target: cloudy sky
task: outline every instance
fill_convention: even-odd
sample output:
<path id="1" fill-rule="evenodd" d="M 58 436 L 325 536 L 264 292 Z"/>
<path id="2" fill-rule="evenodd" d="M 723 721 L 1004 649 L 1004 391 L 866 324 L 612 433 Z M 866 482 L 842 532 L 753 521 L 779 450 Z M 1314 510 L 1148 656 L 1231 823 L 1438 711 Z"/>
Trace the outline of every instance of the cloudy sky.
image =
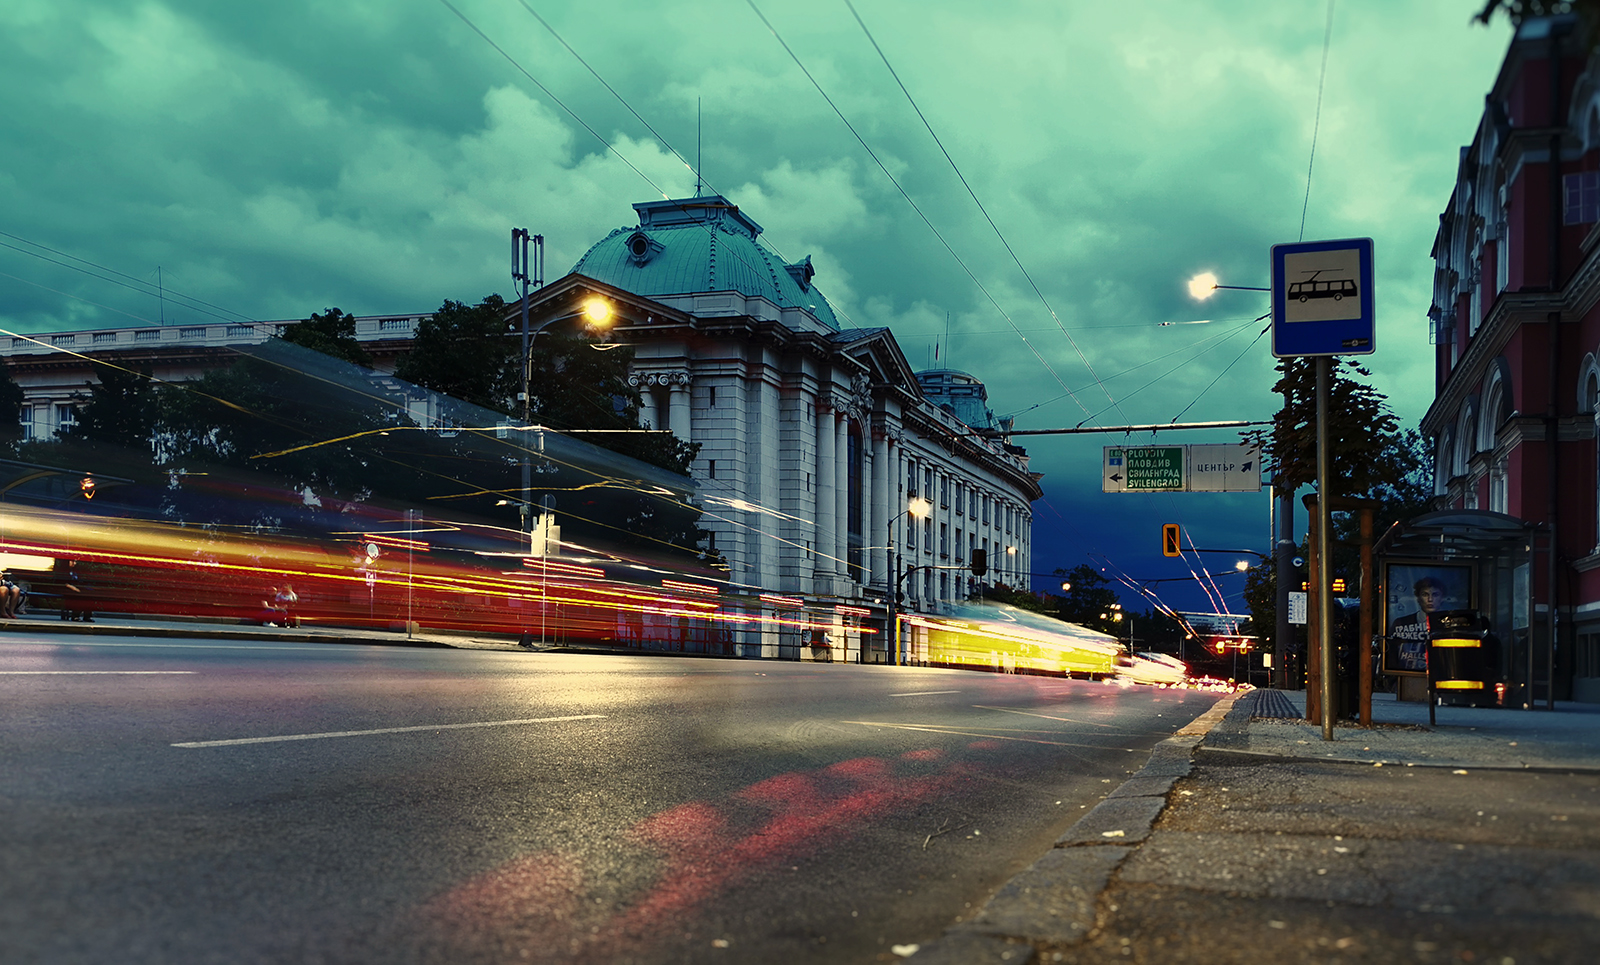
<path id="1" fill-rule="evenodd" d="M 1318 117 L 1327 0 L 1158 0 L 1153 3 L 863 0 L 781 4 L 771 0 L 359 0 L 230 5 L 197 0 L 6 0 L 0 21 L 0 326 L 23 333 L 145 323 L 163 310 L 141 287 L 156 282 L 239 317 L 294 319 L 333 305 L 356 314 L 412 312 L 510 290 L 508 229 L 521 225 L 546 236 L 548 275 L 556 279 L 611 228 L 634 224 L 631 202 L 692 195 L 697 156 L 706 181 L 766 227 L 763 240 L 789 261 L 811 254 L 818 286 L 850 324 L 892 327 L 914 366 L 951 365 L 987 381 L 992 407 L 1024 428 L 1269 418 L 1276 409 L 1270 338 L 1258 339 L 1265 295 L 1228 291 L 1197 305 L 1183 283 L 1208 269 L 1228 285 L 1267 285 L 1270 245 L 1305 239 L 1373 237 L 1376 241 L 1378 330 L 1374 380 L 1406 424 L 1416 424 L 1431 397 L 1432 365 L 1426 330 L 1433 232 L 1510 34 L 1468 22 L 1479 0 L 1336 0 Z M 1158 555 L 1161 522 L 1185 523 L 1198 547 L 1267 549 L 1267 495 L 1101 495 L 1101 446 L 1152 441 L 1148 435 L 1027 438 L 1047 495 L 1035 508 L 1036 570 L 1095 562 L 1143 581 L 1188 572 Z M 1210 609 L 1193 583 L 1158 584 L 1179 608 Z M 1167 443 L 1233 442 L 1231 432 L 1162 434 Z M 83 258 L 133 289 L 51 263 Z M 167 303 L 166 318 L 215 320 Z M 1232 607 L 1241 581 L 1223 579 Z"/>

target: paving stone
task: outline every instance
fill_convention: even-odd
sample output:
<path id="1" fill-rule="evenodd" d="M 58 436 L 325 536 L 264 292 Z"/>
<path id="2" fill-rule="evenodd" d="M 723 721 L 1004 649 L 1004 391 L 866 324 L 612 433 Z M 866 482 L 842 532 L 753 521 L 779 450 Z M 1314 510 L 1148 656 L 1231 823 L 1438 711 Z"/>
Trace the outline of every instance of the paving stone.
<path id="1" fill-rule="evenodd" d="M 1130 843 L 1144 840 L 1148 836 L 1152 824 L 1166 803 L 1164 797 L 1132 797 L 1128 798 L 1108 798 L 1090 811 L 1056 841 L 1057 847 L 1087 844 Z"/>
<path id="2" fill-rule="evenodd" d="M 1078 942 L 1095 924 L 1097 896 L 1105 887 L 1112 873 L 1133 848 L 1124 846 L 1101 846 L 1052 850 L 1001 888 L 968 927 L 977 931 L 998 935 L 1017 936 L 1054 943 Z"/>

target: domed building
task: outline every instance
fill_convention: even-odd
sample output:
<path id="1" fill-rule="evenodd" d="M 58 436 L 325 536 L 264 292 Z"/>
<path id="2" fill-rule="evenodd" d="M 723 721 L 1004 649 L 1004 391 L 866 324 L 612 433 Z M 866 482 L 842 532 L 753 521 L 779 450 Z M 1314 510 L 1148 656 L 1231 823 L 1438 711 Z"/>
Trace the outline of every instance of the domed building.
<path id="1" fill-rule="evenodd" d="M 643 419 L 702 447 L 693 469 L 705 515 L 701 523 L 730 564 L 730 580 L 786 595 L 881 611 L 891 582 L 891 545 L 899 557 L 906 608 L 937 611 L 968 596 L 974 556 L 986 559 L 986 581 L 1028 586 L 1032 503 L 1042 493 L 1022 449 L 970 431 L 994 428 L 983 384 L 971 375 L 949 371 L 915 374 L 888 328 L 845 328 L 817 284 L 809 257 L 788 265 L 760 242 L 761 226 L 722 196 L 635 203 L 638 225 L 615 229 L 586 252 L 569 274 L 531 295 L 530 314 L 536 321 L 573 313 L 584 296 L 595 291 L 613 299 L 620 315 L 613 337 L 636 350 L 632 380 L 643 394 Z M 921 519 L 906 510 L 920 497 L 932 503 Z"/>
<path id="2" fill-rule="evenodd" d="M 951 369 L 914 373 L 889 329 L 845 327 L 817 285 L 809 257 L 788 265 L 760 242 L 761 226 L 722 196 L 636 203 L 637 224 L 612 231 L 589 249 L 566 275 L 529 295 L 531 329 L 578 314 L 585 299 L 598 292 L 615 305 L 611 339 L 635 349 L 631 383 L 640 388 L 645 422 L 702 446 L 691 471 L 712 545 L 729 563 L 728 579 L 764 604 L 764 630 L 747 631 L 743 653 L 771 655 L 802 653 L 802 622 L 842 642 L 845 659 L 856 659 L 863 624 L 882 627 L 893 586 L 902 589 L 901 612 L 938 613 L 967 598 L 977 581 L 1028 587 L 1031 561 L 1031 503 L 1042 494 L 1024 450 L 973 429 L 996 429 L 982 381 Z M 298 319 L 279 322 L 153 325 L 15 336 L 0 348 L 27 397 L 22 408 L 27 438 L 51 438 L 71 421 L 95 360 L 107 360 L 175 383 L 231 363 L 238 347 L 261 342 Z M 391 372 L 425 314 L 356 317 L 356 334 L 381 372 Z M 783 616 L 785 608 L 804 607 L 805 619 Z M 431 425 L 433 416 L 413 408 L 412 418 Z M 981 578 L 972 572 L 975 557 L 985 562 Z"/>

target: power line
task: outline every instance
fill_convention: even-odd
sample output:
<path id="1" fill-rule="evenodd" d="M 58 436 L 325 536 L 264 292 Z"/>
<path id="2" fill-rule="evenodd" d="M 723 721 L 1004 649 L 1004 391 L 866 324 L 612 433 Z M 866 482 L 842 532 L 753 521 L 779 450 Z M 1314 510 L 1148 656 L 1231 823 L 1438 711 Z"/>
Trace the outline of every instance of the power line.
<path id="1" fill-rule="evenodd" d="M 753 0 L 745 0 L 750 7 L 864 149 L 881 171 L 955 260 L 962 269 L 1008 323 L 1044 367 L 1086 414 L 1090 411 L 1076 396 L 1056 371 L 1028 338 L 926 215 L 865 140 L 758 7 Z"/>
<path id="2" fill-rule="evenodd" d="M 1320 114 L 1333 21 L 1335 0 L 1328 0 L 1324 43 L 1319 81 L 1312 142 L 1307 172 L 1305 197 L 1303 206 L 1299 240 L 1303 241 L 1308 207 L 1317 138 L 1320 126 Z"/>
<path id="3" fill-rule="evenodd" d="M 1095 372 L 1093 367 L 1017 254 L 981 201 L 915 101 L 884 52 L 850 0 L 845 0 L 846 5 L 910 104 L 958 178 L 1048 312 L 1060 330 L 1065 335 L 1087 370 L 1106 396 L 1116 407 L 1116 402 L 1105 383 Z"/>

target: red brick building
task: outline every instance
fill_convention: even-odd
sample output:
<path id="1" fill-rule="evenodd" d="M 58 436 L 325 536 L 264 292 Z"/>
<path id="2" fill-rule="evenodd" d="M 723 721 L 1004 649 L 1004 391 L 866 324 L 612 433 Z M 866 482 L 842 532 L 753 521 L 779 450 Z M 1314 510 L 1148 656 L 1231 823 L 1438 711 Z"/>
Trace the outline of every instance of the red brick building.
<path id="1" fill-rule="evenodd" d="M 1574 17 L 1564 16 L 1527 20 L 1513 39 L 1470 145 L 1462 149 L 1454 187 L 1434 244 L 1435 286 L 1431 315 L 1436 357 L 1436 396 L 1421 425 L 1435 445 L 1437 506 L 1441 509 L 1492 511 L 1529 524 L 1525 563 L 1481 575 L 1501 633 L 1523 633 L 1543 664 L 1554 632 L 1554 697 L 1600 701 L 1600 484 L 1596 455 L 1600 359 L 1600 61 Z"/>

